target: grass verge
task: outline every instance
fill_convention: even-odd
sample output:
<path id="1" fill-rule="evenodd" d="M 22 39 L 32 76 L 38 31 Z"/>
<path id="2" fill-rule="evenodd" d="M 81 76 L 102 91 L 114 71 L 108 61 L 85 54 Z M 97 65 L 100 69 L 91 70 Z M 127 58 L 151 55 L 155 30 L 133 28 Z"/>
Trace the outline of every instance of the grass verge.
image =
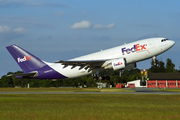
<path id="1" fill-rule="evenodd" d="M 0 95 L 0 120 L 14 119 L 21 120 L 43 120 L 82 120 L 86 119 L 87 120 L 95 120 L 99 119 L 108 120 L 110 119 L 115 120 L 119 119 L 132 120 L 152 120 L 157 119 L 170 120 L 174 119 L 179 120 L 180 118 L 180 95 L 121 95 L 87 95 L 77 94 L 79 95 L 72 94 L 62 95 L 62 94 L 38 95 L 34 94 L 26 95 L 16 95 Z"/>

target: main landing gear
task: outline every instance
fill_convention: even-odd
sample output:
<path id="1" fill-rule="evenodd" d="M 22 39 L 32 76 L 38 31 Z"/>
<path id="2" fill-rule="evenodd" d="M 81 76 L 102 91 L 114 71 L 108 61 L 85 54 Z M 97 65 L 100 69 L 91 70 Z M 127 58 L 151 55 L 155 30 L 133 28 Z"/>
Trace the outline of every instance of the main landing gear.
<path id="1" fill-rule="evenodd" d="M 156 61 L 156 56 L 153 56 L 153 66 L 155 66 L 156 67 L 158 63 L 157 59 Z"/>
<path id="2" fill-rule="evenodd" d="M 95 75 L 95 77 L 93 74 L 93 78 L 96 82 L 96 80 L 110 80 L 110 76 L 99 76 Z"/>
<path id="3" fill-rule="evenodd" d="M 102 74 L 99 74 L 99 71 L 96 71 L 96 73 L 92 74 L 94 80 L 110 80 L 110 76 L 106 76 L 106 72 Z"/>
<path id="4" fill-rule="evenodd" d="M 153 62 L 154 64 L 152 65 L 156 66 L 156 56 L 153 56 Z"/>

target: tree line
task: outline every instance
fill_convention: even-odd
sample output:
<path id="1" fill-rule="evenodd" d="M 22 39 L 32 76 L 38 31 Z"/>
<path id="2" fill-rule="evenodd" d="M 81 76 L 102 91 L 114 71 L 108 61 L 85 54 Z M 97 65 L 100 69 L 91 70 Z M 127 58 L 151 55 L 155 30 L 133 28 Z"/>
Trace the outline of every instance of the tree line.
<path id="1" fill-rule="evenodd" d="M 83 86 L 94 87 L 98 86 L 95 84 L 100 81 L 99 80 L 95 80 L 94 81 L 93 76 L 86 76 L 78 78 L 70 79 L 59 79 L 55 80 L 39 79 L 26 79 L 28 78 L 19 79 L 15 77 L 8 77 L 6 76 L 10 74 L 13 74 L 22 73 L 22 71 L 19 71 L 15 72 L 8 72 L 7 75 L 6 75 L 2 76 L 0 80 L 0 87 L 16 87 L 14 86 L 23 87 L 27 87 L 28 83 L 30 86 L 31 87 L 74 87 Z M 120 71 L 116 70 L 118 71 L 108 70 L 106 73 L 106 75 L 110 76 L 110 80 L 101 80 L 101 82 L 104 82 L 108 84 L 106 85 L 110 85 L 114 86 L 118 83 L 126 83 L 133 80 L 141 79 L 141 70 L 137 68 L 133 68 L 135 69 L 131 69 L 124 71 L 123 70 L 120 77 Z M 148 73 L 159 73 L 180 72 L 180 70 L 176 70 L 175 68 L 175 64 L 173 63 L 172 63 L 171 59 L 168 58 L 166 61 L 166 65 L 163 61 L 156 60 L 151 62 L 151 66 L 148 70 L 147 68 Z"/>

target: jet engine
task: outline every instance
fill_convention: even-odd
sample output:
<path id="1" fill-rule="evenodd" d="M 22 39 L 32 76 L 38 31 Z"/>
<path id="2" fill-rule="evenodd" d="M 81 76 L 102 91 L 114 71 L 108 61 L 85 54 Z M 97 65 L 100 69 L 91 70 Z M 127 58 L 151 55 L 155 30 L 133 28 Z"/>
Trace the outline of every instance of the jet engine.
<path id="1" fill-rule="evenodd" d="M 106 67 L 103 68 L 107 69 L 111 69 L 116 70 L 122 69 L 126 67 L 126 62 L 125 58 L 119 58 L 121 59 L 116 59 L 111 61 Z"/>

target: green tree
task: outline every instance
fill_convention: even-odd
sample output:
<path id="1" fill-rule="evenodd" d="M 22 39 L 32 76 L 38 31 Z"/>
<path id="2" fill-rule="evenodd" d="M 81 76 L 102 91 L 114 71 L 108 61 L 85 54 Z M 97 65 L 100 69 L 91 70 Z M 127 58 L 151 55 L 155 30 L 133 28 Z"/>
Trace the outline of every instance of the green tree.
<path id="1" fill-rule="evenodd" d="M 175 68 L 174 70 L 175 64 L 172 63 L 171 59 L 167 58 L 166 63 L 166 71 L 167 73 L 171 72 L 175 72 Z"/>
<path id="2" fill-rule="evenodd" d="M 1 86 L 4 87 L 13 87 L 14 85 L 12 77 L 7 77 L 5 74 L 3 77 L 2 75 L 1 82 Z"/>
<path id="3" fill-rule="evenodd" d="M 89 76 L 87 79 L 88 87 L 92 87 L 96 86 L 96 83 L 94 79 L 93 80 L 93 76 Z"/>
<path id="4" fill-rule="evenodd" d="M 166 64 L 162 61 L 160 61 L 156 59 L 155 62 L 156 60 L 156 64 L 153 59 L 151 63 L 151 68 L 149 68 L 148 72 L 153 73 L 163 73 L 167 70 L 166 69 L 164 65 Z"/>
<path id="5" fill-rule="evenodd" d="M 157 63 L 159 63 L 159 62 L 156 58 L 154 63 L 154 61 L 153 58 L 151 62 L 151 66 L 148 71 L 148 72 L 153 73 L 157 73 L 158 72 L 157 67 Z"/>
<path id="6" fill-rule="evenodd" d="M 159 61 L 158 67 L 157 68 L 157 72 L 162 73 L 164 73 L 166 70 L 165 65 L 164 67 L 165 63 L 163 61 Z"/>

